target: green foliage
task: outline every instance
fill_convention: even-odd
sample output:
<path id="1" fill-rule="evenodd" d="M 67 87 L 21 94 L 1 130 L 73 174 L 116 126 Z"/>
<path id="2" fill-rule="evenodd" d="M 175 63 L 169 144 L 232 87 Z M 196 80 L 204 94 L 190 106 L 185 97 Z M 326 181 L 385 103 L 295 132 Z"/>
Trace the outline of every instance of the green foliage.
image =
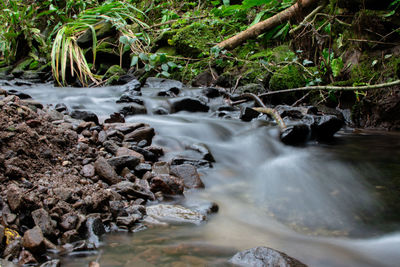
<path id="1" fill-rule="evenodd" d="M 269 86 L 271 90 L 279 90 L 295 88 L 305 86 L 306 84 L 306 79 L 302 71 L 298 66 L 291 64 L 290 64 L 283 67 L 274 73 L 269 83 Z"/>

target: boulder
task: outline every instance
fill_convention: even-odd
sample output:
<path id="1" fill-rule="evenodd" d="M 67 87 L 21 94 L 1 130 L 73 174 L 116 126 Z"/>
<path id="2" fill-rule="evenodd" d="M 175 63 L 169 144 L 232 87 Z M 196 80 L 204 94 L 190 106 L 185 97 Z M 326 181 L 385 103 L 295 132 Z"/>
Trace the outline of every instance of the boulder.
<path id="1" fill-rule="evenodd" d="M 315 135 L 316 139 L 323 140 L 328 140 L 332 138 L 335 133 L 341 129 L 344 124 L 344 121 L 340 119 L 333 115 L 324 115 L 326 116 L 321 116 L 316 118 L 316 121 L 312 128 L 313 132 L 313 135 Z"/>
<path id="2" fill-rule="evenodd" d="M 99 123 L 99 121 L 97 116 L 95 113 L 88 111 L 84 111 L 74 110 L 70 115 L 72 118 L 77 119 L 83 120 L 88 122 L 91 121 L 98 125 Z"/>
<path id="3" fill-rule="evenodd" d="M 241 109 L 240 115 L 240 119 L 247 122 L 252 120 L 258 117 L 261 113 L 249 107 L 245 107 Z"/>
<path id="4" fill-rule="evenodd" d="M 146 214 L 151 217 L 159 221 L 164 221 L 172 223 L 185 223 L 200 224 L 207 219 L 205 216 L 199 213 L 179 205 L 157 204 L 159 205 L 155 205 L 146 207 Z"/>
<path id="5" fill-rule="evenodd" d="M 292 267 L 305 267 L 306 265 L 293 258 L 290 257 L 284 253 L 265 247 L 257 247 L 255 248 L 249 249 L 238 253 L 233 256 L 229 261 L 231 263 L 238 266 L 246 266 L 263 267 L 267 266 Z"/>
<path id="6" fill-rule="evenodd" d="M 304 124 L 299 124 L 295 125 L 289 126 L 282 130 L 280 134 L 280 138 L 283 143 L 291 145 L 300 144 L 305 142 L 309 139 L 310 135 L 310 128 L 308 125 Z"/>
<path id="7" fill-rule="evenodd" d="M 142 114 L 146 114 L 147 112 L 146 108 L 142 104 L 132 103 L 128 106 L 126 106 L 121 109 L 120 112 L 122 114 L 125 116 L 132 115 Z"/>

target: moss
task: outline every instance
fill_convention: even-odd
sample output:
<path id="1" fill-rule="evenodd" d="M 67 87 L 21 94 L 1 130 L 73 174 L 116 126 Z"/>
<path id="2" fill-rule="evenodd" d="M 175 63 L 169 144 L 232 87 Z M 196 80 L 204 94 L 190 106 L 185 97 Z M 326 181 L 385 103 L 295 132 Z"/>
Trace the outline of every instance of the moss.
<path id="1" fill-rule="evenodd" d="M 274 73 L 269 82 L 269 88 L 272 90 L 279 90 L 295 88 L 305 86 L 306 82 L 306 80 L 304 76 L 302 71 L 298 66 L 292 65 L 286 65 Z"/>
<path id="2" fill-rule="evenodd" d="M 119 79 L 119 77 L 125 74 L 126 72 L 118 65 L 113 65 L 107 70 L 103 77 L 103 80 L 106 80 L 107 78 L 107 85 L 112 84 Z"/>
<path id="3" fill-rule="evenodd" d="M 201 53 L 208 54 L 209 50 L 213 45 L 213 43 L 216 39 L 216 35 L 212 28 L 209 26 L 199 22 L 196 22 L 181 29 L 177 31 L 177 32 L 172 38 L 168 40 L 169 45 L 176 47 L 178 53 L 185 56 L 192 57 L 201 57 Z"/>
<path id="4" fill-rule="evenodd" d="M 30 64 L 28 69 L 31 70 L 35 70 L 39 68 L 40 64 L 37 60 L 35 60 Z"/>
<path id="5" fill-rule="evenodd" d="M 177 55 L 176 48 L 172 46 L 162 46 L 164 47 L 160 47 L 156 52 L 157 53 L 164 53 L 168 55 L 169 56 L 175 56 Z"/>

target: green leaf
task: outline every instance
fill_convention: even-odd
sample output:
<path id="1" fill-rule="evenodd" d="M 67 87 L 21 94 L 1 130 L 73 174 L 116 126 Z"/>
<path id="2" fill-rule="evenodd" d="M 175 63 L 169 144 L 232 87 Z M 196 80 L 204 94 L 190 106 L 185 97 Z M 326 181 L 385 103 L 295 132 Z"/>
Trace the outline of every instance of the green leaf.
<path id="1" fill-rule="evenodd" d="M 169 68 L 168 64 L 162 64 L 161 67 L 163 71 L 168 72 Z"/>
<path id="2" fill-rule="evenodd" d="M 152 61 L 156 61 L 157 57 L 157 54 L 153 54 L 151 55 L 150 56 L 150 60 Z"/>
<path id="3" fill-rule="evenodd" d="M 170 77 L 170 74 L 166 71 L 162 71 L 161 74 L 166 77 Z"/>
<path id="4" fill-rule="evenodd" d="M 223 0 L 223 4 L 226 6 L 229 6 L 230 4 L 230 0 Z"/>
<path id="5" fill-rule="evenodd" d="M 170 68 L 171 66 L 171 69 L 173 69 L 177 67 L 177 64 L 173 63 L 175 62 L 170 61 L 167 63 Z"/>
<path id="6" fill-rule="evenodd" d="M 336 58 L 332 60 L 331 65 L 332 73 L 334 77 L 337 77 L 340 73 L 344 65 L 342 59 L 340 58 Z"/>
<path id="7" fill-rule="evenodd" d="M 148 61 L 149 59 L 149 58 L 146 54 L 142 52 L 143 53 L 139 53 L 139 58 L 143 61 Z"/>
<path id="8" fill-rule="evenodd" d="M 137 64 L 139 59 L 139 57 L 137 56 L 133 56 L 131 60 L 131 62 L 130 67 L 131 67 Z"/>

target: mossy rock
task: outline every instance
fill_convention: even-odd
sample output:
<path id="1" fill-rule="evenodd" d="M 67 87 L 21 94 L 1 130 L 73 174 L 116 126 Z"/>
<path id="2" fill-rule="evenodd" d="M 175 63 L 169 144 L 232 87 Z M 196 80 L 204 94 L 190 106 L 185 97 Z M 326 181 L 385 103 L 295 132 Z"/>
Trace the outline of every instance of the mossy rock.
<path id="1" fill-rule="evenodd" d="M 269 88 L 272 90 L 281 90 L 295 88 L 302 87 L 306 85 L 306 80 L 303 72 L 298 66 L 294 65 L 286 65 L 280 69 L 275 72 L 272 76 L 269 82 Z"/>
<path id="2" fill-rule="evenodd" d="M 177 32 L 172 38 L 168 40 L 169 45 L 176 47 L 178 53 L 185 56 L 192 57 L 199 57 L 201 53 L 209 54 L 207 53 L 212 46 L 212 42 L 216 40 L 216 35 L 212 28 L 209 26 L 199 22 L 196 22 L 181 29 L 177 31 Z"/>
<path id="3" fill-rule="evenodd" d="M 164 47 L 160 47 L 156 52 L 157 53 L 163 53 L 168 55 L 169 56 L 175 56 L 177 55 L 176 48 L 172 46 L 162 46 Z"/>
<path id="4" fill-rule="evenodd" d="M 113 65 L 107 70 L 103 77 L 103 80 L 113 78 L 114 80 L 114 78 L 118 79 L 118 78 L 126 73 L 124 69 L 123 69 L 118 65 Z"/>
<path id="5" fill-rule="evenodd" d="M 289 61 L 293 60 L 296 56 L 296 54 L 290 49 L 288 45 L 284 44 L 276 47 L 272 49 L 266 49 L 263 51 L 256 53 L 249 57 L 250 60 L 257 59 L 265 58 L 269 61 L 280 62 L 285 61 Z"/>
<path id="6" fill-rule="evenodd" d="M 10 73 L 16 77 L 17 77 L 21 76 L 24 70 L 28 69 L 28 68 L 30 65 L 34 60 L 35 59 L 29 58 L 27 59 L 26 59 L 17 65 Z"/>

